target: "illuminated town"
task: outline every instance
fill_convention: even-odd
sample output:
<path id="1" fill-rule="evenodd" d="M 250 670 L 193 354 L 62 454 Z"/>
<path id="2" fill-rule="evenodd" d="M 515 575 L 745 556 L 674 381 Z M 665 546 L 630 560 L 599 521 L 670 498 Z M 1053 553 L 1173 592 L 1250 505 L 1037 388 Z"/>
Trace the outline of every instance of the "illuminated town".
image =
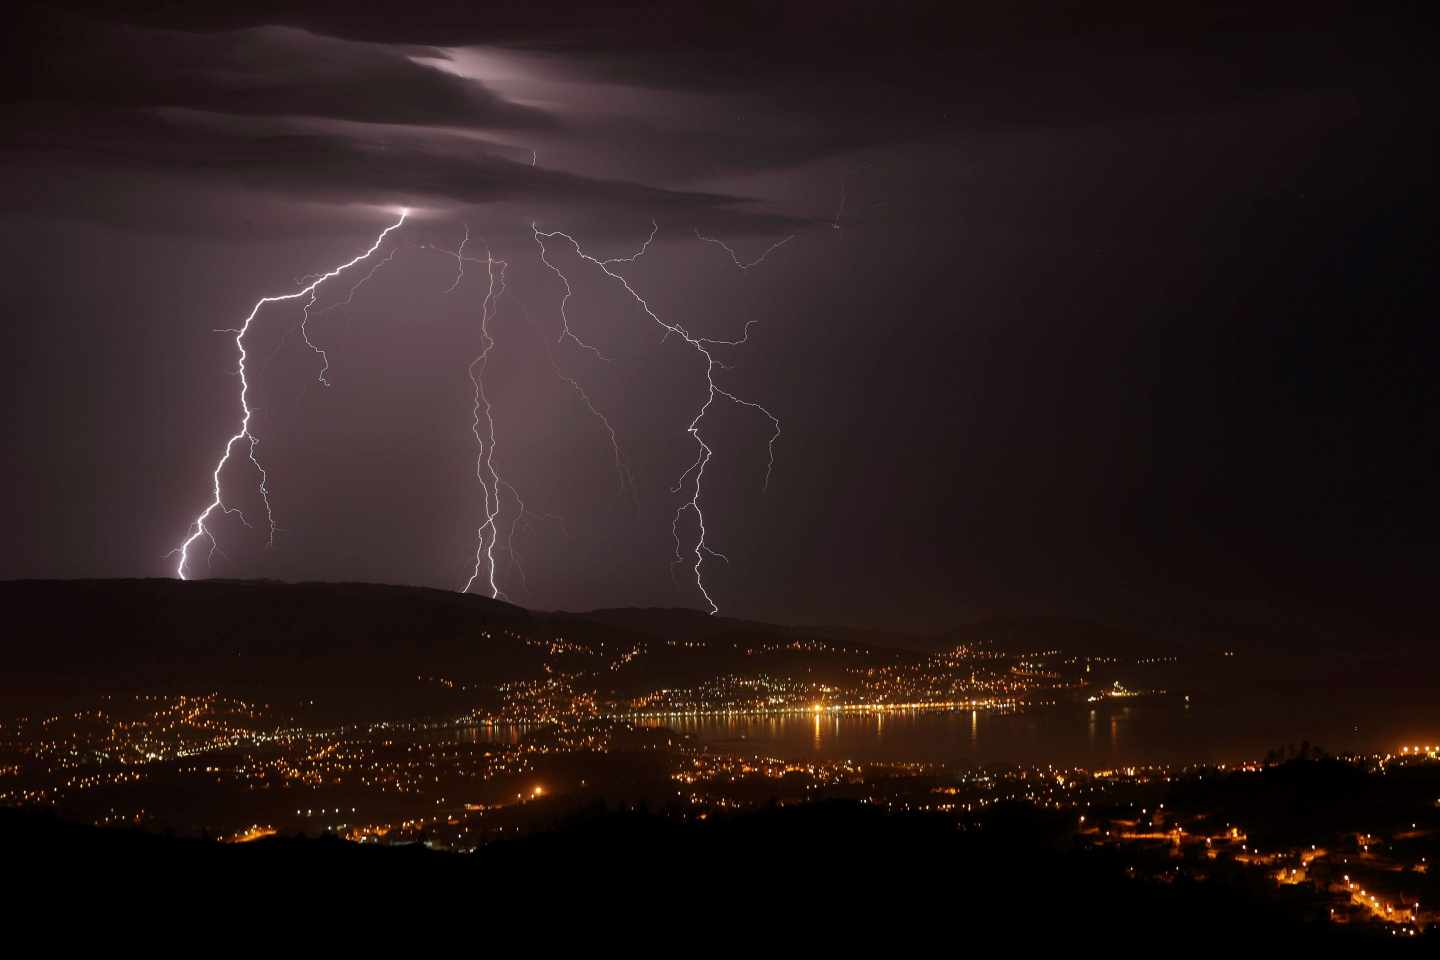
<path id="1" fill-rule="evenodd" d="M 1368 926 L 1393 936 L 1417 937 L 1440 921 L 1440 893 L 1431 866 L 1440 852 L 1440 745 L 1400 744 L 1389 754 L 1332 758 L 1320 754 L 1216 766 L 1124 766 L 1110 769 L 1004 764 L 978 766 L 771 756 L 677 734 L 663 722 L 670 715 L 743 713 L 812 716 L 817 728 L 837 714 L 883 717 L 890 712 L 1044 711 L 1063 693 L 1089 700 L 1098 694 L 1033 657 L 1007 667 L 1001 658 L 953 653 L 903 667 L 855 670 L 851 682 L 804 682 L 766 671 L 608 700 L 586 678 L 614 673 L 615 661 L 602 659 L 592 672 L 563 673 L 547 663 L 537 678 L 468 688 L 488 704 L 450 717 L 328 725 L 308 718 L 303 703 L 288 711 L 222 694 L 101 696 L 92 706 L 9 720 L 0 729 L 0 804 L 52 811 L 105 828 L 179 832 L 239 844 L 297 835 L 338 837 L 355 843 L 472 853 L 501 838 L 523 836 L 564 813 L 600 800 L 645 808 L 685 822 L 703 822 L 766 807 L 847 801 L 895 815 L 941 815 L 961 830 L 978 829 L 998 812 L 1019 807 L 1061 819 L 1065 844 L 1122 856 L 1137 883 L 1265 881 L 1277 896 L 1306 896 L 1332 925 Z M 1404 798 L 1429 798 L 1422 807 L 1386 804 L 1375 809 L 1406 810 L 1407 823 L 1376 815 L 1363 826 L 1295 833 L 1267 808 L 1247 819 L 1243 797 L 1255 785 L 1310 766 Z M 421 676 L 418 682 L 454 690 L 462 682 Z M 551 646 L 549 652 L 571 656 L 586 649 Z M 630 663 L 642 656 L 628 646 L 618 657 Z"/>
<path id="2" fill-rule="evenodd" d="M 1173 653 L 1154 640 L 1049 629 L 926 636 L 783 627 L 682 611 L 537 613 L 487 599 L 390 586 L 233 582 L 96 581 L 10 588 L 15 604 L 42 603 L 45 639 L 12 651 L 0 721 L 0 833 L 13 860 L 38 873 L 113 869 L 227 885 L 242 895 L 293 881 L 304 890 L 497 889 L 543 890 L 556 900 L 555 875 L 603 877 L 570 890 L 581 901 L 675 876 L 702 882 L 786 871 L 831 899 L 834 877 L 871 879 L 853 888 L 861 897 L 964 898 L 983 927 L 998 911 L 1025 914 L 1037 903 L 1082 924 L 1099 915 L 1132 930 L 1224 921 L 1223 930 L 1431 944 L 1440 931 L 1440 741 L 1424 702 L 1366 713 L 1413 734 L 1392 738 L 1315 697 L 1304 664 L 1222 642 Z M 115 674 L 112 624 L 123 619 L 139 642 Z M 1272 706 L 1285 681 L 1301 694 Z"/>

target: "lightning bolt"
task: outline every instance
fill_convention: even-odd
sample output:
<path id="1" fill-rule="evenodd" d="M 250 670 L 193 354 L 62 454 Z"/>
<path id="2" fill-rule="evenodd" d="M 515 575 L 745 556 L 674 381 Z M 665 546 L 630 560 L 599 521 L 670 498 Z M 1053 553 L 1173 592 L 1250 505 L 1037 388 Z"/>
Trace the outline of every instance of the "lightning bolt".
<path id="1" fill-rule="evenodd" d="M 542 231 L 532 222 L 532 230 L 540 247 L 542 259 L 565 283 L 567 299 L 571 289 L 568 280 L 545 256 L 545 240 L 561 239 L 569 243 L 579 258 L 595 266 L 608 277 L 616 281 L 651 320 L 665 332 L 665 339 L 672 335 L 679 337 L 704 360 L 706 387 L 705 399 L 685 430 L 696 443 L 696 458 L 672 487 L 672 493 L 682 493 L 689 482 L 689 491 L 672 515 L 672 533 L 675 545 L 675 565 L 686 563 L 679 528 L 682 519 L 688 511 L 695 514 L 698 535 L 691 552 L 695 561 L 691 567 L 697 588 L 712 615 L 720 610 L 704 583 L 703 568 L 706 556 L 729 562 L 727 557 L 710 547 L 701 499 L 704 474 L 714 452 L 701 433 L 701 425 L 718 396 L 758 411 L 770 420 L 775 429 L 769 444 L 770 456 L 765 482 L 767 489 L 774 462 L 774 444 L 780 435 L 780 421 L 763 405 L 740 398 L 715 382 L 715 371 L 724 367 L 710 351 L 719 344 L 737 344 L 745 340 L 719 341 L 694 336 L 680 324 L 662 319 L 621 273 L 611 268 L 616 264 L 635 262 L 647 252 L 659 229 L 652 223 L 652 232 L 639 251 L 629 257 L 600 259 L 587 254 L 573 236 L 562 231 Z M 769 253 L 793 239 L 793 235 L 775 244 L 755 261 L 745 264 L 730 250 L 732 258 L 740 269 L 745 270 L 764 259 Z M 701 236 L 697 228 L 696 235 L 705 241 L 716 243 L 729 250 L 722 242 Z M 744 331 L 748 338 L 749 324 Z"/>
<path id="2" fill-rule="evenodd" d="M 192 521 L 186 539 L 167 556 L 179 555 L 175 574 L 182 580 L 188 580 L 186 571 L 191 546 L 202 537 L 208 539 L 211 545 L 210 558 L 219 549 L 217 540 L 207 524 L 217 511 L 222 515 L 236 515 L 249 528 L 249 522 L 240 510 L 225 504 L 220 477 L 238 443 L 245 442 L 247 454 L 259 477 L 258 487 L 265 509 L 269 530 L 266 545 L 272 545 L 277 528 L 268 490 L 268 474 L 255 453 L 260 441 L 251 430 L 252 409 L 248 403 L 249 384 L 246 374 L 247 352 L 244 339 L 264 305 L 309 297 L 306 308 L 313 304 L 315 292 L 322 284 L 375 254 L 391 233 L 404 224 L 409 211 L 402 208 L 396 222 L 385 228 L 365 252 L 323 274 L 312 275 L 309 283 L 292 293 L 265 297 L 258 300 L 239 328 L 224 328 L 221 332 L 233 333 L 238 355 L 237 372 L 240 382 L 239 400 L 242 414 L 238 430 L 227 441 L 212 473 L 212 497 L 209 503 Z"/>
<path id="3" fill-rule="evenodd" d="M 502 508 L 502 486 L 510 486 L 502 479 L 494 461 L 496 435 L 492 404 L 486 391 L 484 374 L 496 342 L 490 332 L 490 322 L 495 315 L 498 296 L 504 292 L 508 262 L 494 258 L 487 246 L 484 260 L 488 281 L 487 292 L 481 306 L 481 352 L 472 360 L 467 369 L 473 387 L 472 432 L 477 444 L 476 476 L 481 485 L 484 498 L 484 520 L 477 529 L 477 542 L 473 571 L 460 592 L 468 593 L 485 568 L 491 596 L 499 600 L 504 596 L 498 585 L 494 552 L 499 531 L 498 521 Z M 463 272 L 464 256 L 457 253 L 457 260 Z M 453 289 L 462 278 L 458 274 Z M 481 426 L 482 416 L 485 422 L 483 434 Z"/>

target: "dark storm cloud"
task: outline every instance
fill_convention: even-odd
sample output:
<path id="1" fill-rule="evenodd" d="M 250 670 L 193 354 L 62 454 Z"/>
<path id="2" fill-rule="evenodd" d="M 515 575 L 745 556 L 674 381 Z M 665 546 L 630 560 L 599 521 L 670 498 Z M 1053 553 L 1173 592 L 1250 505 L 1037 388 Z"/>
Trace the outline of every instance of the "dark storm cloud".
<path id="1" fill-rule="evenodd" d="M 855 2 L 596 3 L 536 2 L 444 5 L 417 17 L 405 0 L 376 0 L 362 4 L 314 0 L 226 5 L 97 3 L 81 0 L 70 5 L 122 20 L 201 30 L 281 23 L 359 41 L 447 46 L 490 45 L 552 54 L 574 76 L 652 87 L 757 97 L 780 111 L 824 117 L 829 143 L 810 150 L 831 150 L 952 129 L 1043 123 L 1088 123 L 1126 116 L 1185 113 L 1332 84 L 1397 83 L 1410 57 L 1394 57 L 1399 23 L 1419 11 L 1418 5 L 1397 4 L 1376 12 L 1345 2 L 1161 4 L 1116 0 L 1079 4 L 1049 0 L 957 4 L 927 0 L 882 4 Z"/>
<path id="2" fill-rule="evenodd" d="M 541 168 L 506 157 L 514 150 L 459 135 L 369 126 L 260 125 L 186 113 L 66 111 L 45 107 L 10 111 L 4 139 L 15 162 L 23 156 L 33 177 L 57 175 L 72 182 L 71 173 L 94 163 L 112 174 L 128 170 L 249 189 L 287 193 L 309 201 L 328 200 L 339 203 L 470 205 L 509 200 L 647 209 L 659 216 L 684 215 L 703 223 L 776 229 L 798 225 L 790 218 L 744 210 L 741 199 L 710 193 L 661 190 L 633 183 L 595 179 Z M 9 204 L 44 201 L 40 192 L 33 190 L 10 196 Z"/>
<path id="3" fill-rule="evenodd" d="M 641 141 L 705 174 L 794 166 L 864 150 L 915 143 L 963 144 L 970 138 L 1196 121 L 1229 111 L 1329 100 L 1347 106 L 1355 99 L 1383 106 L 1404 100 L 1418 83 L 1415 52 L 1403 38 L 1407 15 L 1389 12 L 1335 17 L 1342 4 L 1187 5 L 1106 2 L 1077 5 L 1057 3 L 742 4 L 675 20 L 660 16 L 619 29 L 517 36 L 516 45 L 553 54 L 558 69 L 579 78 L 671 91 L 700 91 L 733 104 L 733 122 L 691 134 L 660 123 L 636 132 Z"/>
<path id="4" fill-rule="evenodd" d="M 411 56 L 443 57 L 438 50 L 335 39 L 284 26 L 265 26 L 208 34 L 104 24 L 60 16 L 39 26 L 30 37 L 27 96 L 36 101 L 103 105 L 109 107 L 180 107 L 217 112 L 265 116 L 300 115 L 382 123 L 475 126 L 496 129 L 535 129 L 552 125 L 552 119 L 542 111 L 505 101 L 475 81 L 462 79 L 414 62 Z"/>
<path id="5" fill-rule="evenodd" d="M 217 156 L 194 156 L 196 140 L 176 122 L 126 117 L 134 134 L 109 138 L 103 149 L 156 169 L 311 196 L 342 190 L 378 191 L 377 203 L 401 193 L 467 203 L 503 197 L 566 203 L 643 201 L 704 212 L 720 207 L 719 199 L 653 194 L 622 179 L 683 189 L 696 180 L 795 167 L 864 150 L 924 141 L 956 143 L 981 133 L 1131 123 L 1163 116 L 1203 115 L 1249 103 L 1373 92 L 1390 97 L 1406 76 L 1382 47 L 1396 36 L 1379 16 L 1352 17 L 1336 30 L 1327 4 L 1179 9 L 1112 0 L 1077 9 L 1065 4 L 830 3 L 614 4 L 512 3 L 444 6 L 421 13 L 398 1 L 213 4 L 66 3 L 29 9 L 12 34 L 21 97 L 46 106 L 19 122 L 30 148 L 50 139 L 79 164 L 86 126 L 112 122 L 104 112 L 175 108 L 264 119 L 297 116 L 408 127 L 406 133 L 318 127 L 272 135 L 227 134 Z M 447 142 L 456 128 L 480 135 L 502 133 L 585 157 L 585 172 L 608 182 L 584 185 L 576 177 L 545 177 L 502 162 L 525 157 L 514 145 L 465 160 Z M 447 51 L 468 46 L 521 53 L 523 68 L 561 92 L 517 102 L 490 65 L 456 76 Z M 610 112 L 606 91 L 615 88 L 629 111 Z M 598 148 L 619 158 L 608 172 L 595 153 Z M 59 103 L 83 114 L 46 114 Z"/>
<path id="6" fill-rule="evenodd" d="M 153 198 L 165 178 L 219 191 L 265 191 L 299 200 L 388 205 L 407 203 L 448 207 L 511 200 L 589 208 L 639 208 L 715 227 L 765 232 L 793 228 L 798 221 L 757 211 L 743 199 L 702 191 L 668 190 L 613 178 L 583 176 L 534 166 L 525 150 L 493 139 L 494 134 L 563 135 L 555 114 L 507 100 L 476 79 L 454 75 L 422 61 L 445 61 L 445 52 L 431 47 L 333 39 L 290 27 L 268 26 L 202 33 L 83 20 L 71 15 L 33 10 L 24 33 L 24 56 L 11 57 L 10 68 L 21 71 L 3 117 L 4 162 L 31 188 L 7 195 L 6 208 L 125 218 L 154 225 L 183 220 L 185 212 Z M 127 172 L 144 179 L 121 183 Z"/>

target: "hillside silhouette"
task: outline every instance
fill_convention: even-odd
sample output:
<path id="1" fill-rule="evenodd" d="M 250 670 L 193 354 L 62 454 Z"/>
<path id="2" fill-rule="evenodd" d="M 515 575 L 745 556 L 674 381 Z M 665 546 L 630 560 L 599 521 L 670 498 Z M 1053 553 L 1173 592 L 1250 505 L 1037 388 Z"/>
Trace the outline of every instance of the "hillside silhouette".
<path id="1" fill-rule="evenodd" d="M 604 674 L 610 692 L 624 696 L 662 685 L 685 685 L 731 671 L 804 662 L 821 677 L 877 655 L 877 649 L 852 640 L 827 641 L 825 632 L 712 617 L 686 610 L 610 610 L 587 614 L 533 612 L 498 600 L 434 589 L 380 584 L 219 580 L 117 579 L 0 581 L 0 599 L 15 625 L 0 690 L 12 703 L 41 702 L 84 694 L 219 691 L 274 702 L 314 699 L 343 719 L 363 708 L 368 718 L 444 711 L 453 696 L 435 679 L 487 686 L 542 674 L 546 666 L 592 670 L 626 650 L 643 649 L 645 656 Z M 560 654 L 550 645 L 563 640 Z"/>

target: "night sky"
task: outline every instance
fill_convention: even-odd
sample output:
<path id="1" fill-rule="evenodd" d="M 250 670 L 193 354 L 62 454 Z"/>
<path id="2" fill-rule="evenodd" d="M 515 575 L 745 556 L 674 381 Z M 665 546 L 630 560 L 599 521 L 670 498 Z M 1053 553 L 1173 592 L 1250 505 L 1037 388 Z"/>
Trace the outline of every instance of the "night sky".
<path id="1" fill-rule="evenodd" d="M 402 206 L 413 209 L 386 264 L 347 304 L 311 317 L 309 332 L 330 355 L 329 388 L 299 334 L 300 300 L 265 308 L 249 336 L 252 406 L 280 531 L 273 548 L 233 518 L 214 524 L 221 552 L 192 575 L 377 581 L 456 588 L 467 579 L 481 513 L 466 366 L 479 350 L 484 264 L 451 289 L 461 237 L 509 262 L 487 377 L 497 425 L 496 460 L 535 515 L 515 529 L 527 581 L 504 555 L 498 573 L 510 600 L 541 609 L 704 605 L 686 566 L 672 570 L 672 487 L 696 455 L 685 429 L 704 397 L 704 364 L 561 241 L 547 249 L 573 286 L 568 319 L 610 362 L 560 340 L 563 283 L 540 262 L 531 227 L 569 232 L 598 258 L 631 256 L 658 226 L 646 255 L 618 268 L 659 315 L 702 337 L 749 340 L 718 352 L 717 383 L 781 418 L 772 480 L 763 492 L 769 422 L 754 410 L 721 401 L 706 420 L 705 518 L 711 547 L 704 581 L 724 614 L 770 620 L 937 628 L 979 616 L 1048 614 L 1140 623 L 1228 621 L 1294 625 L 1360 639 L 1427 625 L 1438 565 L 1434 174 L 1432 40 L 1416 6 L 1327 4 L 829 4 L 263 3 L 67 4 L 29 9 L 7 28 L 0 288 L 5 308 L 4 577 L 168 576 L 239 413 L 232 328 L 262 296 L 285 294 L 366 249 Z M 605 432 L 554 370 L 576 379 L 615 427 L 635 488 L 622 490 Z M 259 495 L 241 459 L 224 484 L 253 521 Z M 695 231 L 729 243 L 744 262 L 795 236 L 748 271 Z M 346 299 L 350 282 L 322 286 L 318 309 Z"/>

